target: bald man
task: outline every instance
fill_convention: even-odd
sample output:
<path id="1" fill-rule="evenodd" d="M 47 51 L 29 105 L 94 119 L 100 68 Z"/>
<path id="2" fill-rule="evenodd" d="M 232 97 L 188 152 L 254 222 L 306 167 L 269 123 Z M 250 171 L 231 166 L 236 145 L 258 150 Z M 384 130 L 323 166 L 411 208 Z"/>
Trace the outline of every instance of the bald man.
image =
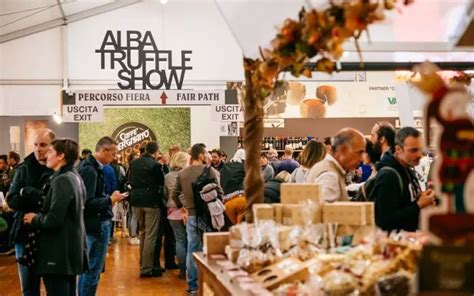
<path id="1" fill-rule="evenodd" d="M 332 139 L 332 146 L 331 153 L 327 154 L 325 158 L 320 162 L 315 164 L 311 169 L 308 175 L 308 183 L 315 183 L 321 185 L 323 199 L 328 202 L 343 201 L 349 200 L 347 192 L 345 188 L 345 176 L 348 171 L 355 169 L 362 160 L 362 156 L 365 150 L 366 143 L 363 134 L 358 130 L 351 128 L 344 128 L 337 133 Z"/>
<path id="2" fill-rule="evenodd" d="M 54 171 L 46 167 L 46 159 L 51 143 L 55 138 L 54 132 L 48 129 L 37 130 L 37 132 L 34 137 L 34 151 L 24 159 L 24 162 L 17 169 L 9 191 L 7 203 L 15 212 L 14 216 L 20 226 L 12 230 L 17 260 L 21 258 L 25 249 L 27 242 L 27 237 L 30 232 L 23 226 L 23 213 L 33 212 L 37 213 L 42 209 L 43 196 L 46 192 L 41 191 Z M 40 278 L 33 270 L 22 264 L 18 264 L 18 269 L 21 285 L 22 295 L 40 295 Z"/>

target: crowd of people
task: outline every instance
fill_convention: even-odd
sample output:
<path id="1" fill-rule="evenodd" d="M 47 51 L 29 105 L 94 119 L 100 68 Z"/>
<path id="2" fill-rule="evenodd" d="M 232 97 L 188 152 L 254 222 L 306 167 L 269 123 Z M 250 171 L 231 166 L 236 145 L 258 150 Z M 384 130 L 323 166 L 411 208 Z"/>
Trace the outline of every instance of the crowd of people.
<path id="1" fill-rule="evenodd" d="M 198 271 L 191 253 L 202 250 L 204 232 L 227 229 L 231 225 L 243 221 L 248 208 L 244 188 L 246 151 L 240 148 L 229 161 L 224 152 L 218 149 L 208 151 L 206 144 L 198 143 L 187 149 L 174 146 L 166 153 L 162 153 L 157 142 L 148 142 L 138 151 L 132 152 L 122 164 L 117 159 L 117 144 L 112 138 L 105 136 L 98 141 L 94 150 L 83 149 L 79 160 L 79 144 L 72 139 L 57 139 L 51 130 L 39 130 L 34 137 L 34 151 L 21 162 L 19 154 L 13 151 L 0 156 L 1 191 L 6 198 L 2 202 L 2 218 L 9 228 L 0 233 L 2 254 L 7 255 L 14 253 L 18 262 L 18 271 L 23 295 L 40 295 L 40 278 L 44 282 L 48 295 L 95 295 L 104 266 L 108 245 L 113 243 L 116 226 L 120 226 L 122 237 L 129 237 L 130 245 L 138 245 L 140 278 L 159 277 L 168 269 L 179 269 L 179 278 L 187 280 L 189 294 L 194 295 L 198 289 Z M 357 129 L 346 128 L 322 142 L 310 140 L 295 160 L 292 147 L 287 147 L 281 157 L 275 149 L 260 155 L 261 172 L 264 183 L 264 203 L 279 203 L 281 183 L 311 183 L 321 185 L 324 202 L 374 200 L 376 225 L 386 231 L 417 230 L 420 211 L 436 203 L 434 193 L 415 169 L 424 155 L 423 141 L 419 131 L 408 126 L 397 131 L 387 121 L 375 124 L 368 139 Z M 160 262 L 162 248 L 164 252 L 164 267 Z"/>

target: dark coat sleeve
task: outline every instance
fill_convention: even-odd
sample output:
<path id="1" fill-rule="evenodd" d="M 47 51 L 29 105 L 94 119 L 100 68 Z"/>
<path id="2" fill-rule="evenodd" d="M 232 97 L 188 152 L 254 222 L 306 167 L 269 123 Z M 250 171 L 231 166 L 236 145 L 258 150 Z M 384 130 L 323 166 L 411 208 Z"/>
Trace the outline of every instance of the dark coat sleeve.
<path id="1" fill-rule="evenodd" d="M 400 206 L 403 192 L 400 192 L 399 180 L 395 173 L 387 170 L 381 170 L 377 176 L 374 186 L 375 206 L 376 225 L 385 230 L 394 230 L 403 229 L 406 223 L 419 215 L 420 210 L 415 200 L 407 206 Z"/>
<path id="2" fill-rule="evenodd" d="M 66 216 L 68 207 L 71 201 L 74 197 L 75 191 L 74 193 L 73 185 L 66 175 L 62 175 L 57 178 L 52 185 L 50 195 L 51 193 L 50 199 L 51 198 L 49 210 L 45 211 L 45 214 L 40 214 L 35 217 L 32 222 L 32 226 L 35 228 L 44 229 L 56 229 L 62 227 Z"/>
<path id="3" fill-rule="evenodd" d="M 156 177 L 156 181 L 158 185 L 163 186 L 164 186 L 164 174 L 165 176 L 164 168 L 162 165 L 157 163 L 154 167 L 154 174 Z"/>
<path id="4" fill-rule="evenodd" d="M 10 208 L 17 211 L 28 211 L 38 206 L 38 204 L 41 204 L 43 199 L 41 190 L 35 188 L 31 186 L 26 186 L 28 183 L 26 179 L 28 178 L 27 169 L 24 165 L 18 168 L 14 178 L 9 189 L 7 197 L 7 201 Z"/>
<path id="5" fill-rule="evenodd" d="M 111 199 L 104 196 L 96 197 L 96 191 L 97 181 L 98 175 L 94 168 L 87 166 L 80 171 L 80 175 L 83 180 L 86 190 L 86 194 L 85 211 L 101 212 L 108 209 L 109 206 L 111 206 Z"/>

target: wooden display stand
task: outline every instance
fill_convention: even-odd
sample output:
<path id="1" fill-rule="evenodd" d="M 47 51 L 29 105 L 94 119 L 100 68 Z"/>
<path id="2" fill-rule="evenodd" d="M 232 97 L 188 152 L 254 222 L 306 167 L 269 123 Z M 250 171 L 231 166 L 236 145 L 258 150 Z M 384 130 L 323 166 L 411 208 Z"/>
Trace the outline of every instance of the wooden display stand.
<path id="1" fill-rule="evenodd" d="M 200 296 L 204 295 L 209 296 L 213 295 L 218 296 L 243 295 L 249 295 L 234 281 L 225 273 L 222 267 L 218 265 L 216 260 L 211 259 L 202 252 L 192 254 L 199 271 L 199 294 Z"/>
<path id="2" fill-rule="evenodd" d="M 307 266 L 301 261 L 297 259 L 293 258 L 288 258 L 269 266 L 250 275 L 264 287 L 268 289 L 274 289 L 283 284 L 287 283 L 291 283 L 295 281 L 302 281 L 306 280 L 309 276 L 309 272 Z"/>

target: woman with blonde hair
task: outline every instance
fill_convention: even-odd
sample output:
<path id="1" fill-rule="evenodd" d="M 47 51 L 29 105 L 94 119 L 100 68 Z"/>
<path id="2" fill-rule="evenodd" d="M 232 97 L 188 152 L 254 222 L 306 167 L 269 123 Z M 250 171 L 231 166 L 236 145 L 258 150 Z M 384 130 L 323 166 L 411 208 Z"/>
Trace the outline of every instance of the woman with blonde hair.
<path id="1" fill-rule="evenodd" d="M 180 272 L 178 277 L 182 279 L 186 279 L 186 265 L 187 243 L 186 225 L 181 211 L 177 207 L 171 195 L 176 184 L 179 171 L 180 171 L 189 165 L 190 161 L 190 155 L 181 151 L 175 153 L 172 158 L 170 164 L 171 171 L 165 175 L 164 188 L 165 196 L 167 199 L 167 204 L 166 204 L 168 216 L 167 217 L 173 230 L 175 238 L 176 251 Z M 184 196 L 180 196 L 181 203 L 185 204 Z"/>
<path id="2" fill-rule="evenodd" d="M 306 177 L 313 166 L 317 163 L 325 158 L 326 154 L 326 148 L 324 144 L 320 142 L 315 140 L 309 141 L 304 149 L 300 155 L 299 158 L 300 167 L 294 170 L 291 176 L 291 183 L 306 183 Z"/>

